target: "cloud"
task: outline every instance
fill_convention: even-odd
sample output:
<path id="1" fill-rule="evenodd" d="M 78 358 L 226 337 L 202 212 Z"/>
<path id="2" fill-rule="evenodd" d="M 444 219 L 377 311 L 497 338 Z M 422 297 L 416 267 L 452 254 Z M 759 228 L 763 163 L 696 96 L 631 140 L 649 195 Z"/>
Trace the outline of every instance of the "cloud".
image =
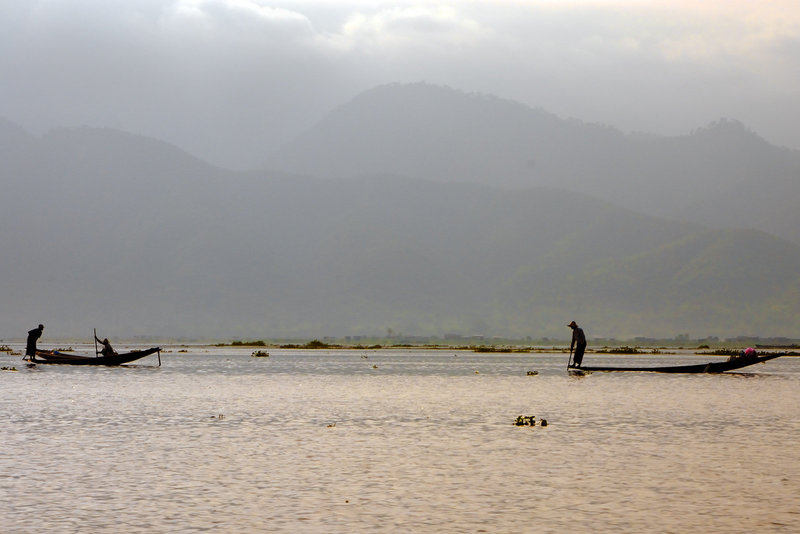
<path id="1" fill-rule="evenodd" d="M 300 13 L 286 9 L 271 7 L 255 0 L 179 0 L 167 6 L 158 21 L 160 29 L 168 36 L 178 35 L 196 40 L 210 39 L 214 43 L 246 42 L 254 45 L 277 44 L 285 48 L 314 39 L 315 31 L 310 20 Z"/>
<path id="2" fill-rule="evenodd" d="M 477 21 L 467 16 L 450 6 L 417 6 L 386 9 L 370 14 L 356 13 L 342 27 L 342 36 L 352 42 L 353 48 L 364 46 L 374 47 L 379 50 L 390 49 L 396 51 L 414 49 L 437 49 L 441 47 L 452 47 L 473 46 L 490 37 L 492 32 L 489 28 L 485 28 Z"/>
<path id="3" fill-rule="evenodd" d="M 800 84 L 800 9 L 794 1 L 754 2 L 739 0 L 721 3 L 656 0 L 465 0 L 415 1 L 345 0 L 336 3 L 317 0 L 111 0 L 0 0 L 0 114 L 34 129 L 80 124 L 117 127 L 163 138 L 214 161 L 231 165 L 257 162 L 262 155 L 316 122 L 331 108 L 380 83 L 425 81 L 511 98 L 567 116 L 614 125 L 624 129 L 676 134 L 687 131 L 724 116 L 740 120 L 773 142 L 796 146 Z"/>

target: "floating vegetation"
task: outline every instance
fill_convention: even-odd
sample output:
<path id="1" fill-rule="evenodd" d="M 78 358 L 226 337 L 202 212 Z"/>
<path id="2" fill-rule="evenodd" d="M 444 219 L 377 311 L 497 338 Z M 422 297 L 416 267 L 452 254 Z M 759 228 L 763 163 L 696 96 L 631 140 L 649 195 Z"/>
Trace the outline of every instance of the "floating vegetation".
<path id="1" fill-rule="evenodd" d="M 599 349 L 595 351 L 596 353 L 611 354 L 641 354 L 645 352 L 637 347 L 621 346 L 623 347 L 609 348 Z"/>
<path id="2" fill-rule="evenodd" d="M 5 345 L 0 345 L 0 352 L 12 352 L 12 350 L 9 346 Z"/>
<path id="3" fill-rule="evenodd" d="M 487 346 L 484 345 L 472 347 L 472 351 L 479 353 L 527 353 L 531 352 L 531 348 L 522 347 L 500 346 Z"/>
<path id="4" fill-rule="evenodd" d="M 700 352 L 696 352 L 696 354 L 708 355 L 727 356 L 737 356 L 740 354 L 740 350 L 736 349 L 714 349 L 716 350 Z"/>
<path id="5" fill-rule="evenodd" d="M 250 341 L 233 341 L 230 346 L 245 346 L 249 347 L 254 346 L 266 346 L 266 343 L 262 340 L 254 340 Z"/>
<path id="6" fill-rule="evenodd" d="M 16 367 L 9 367 L 3 366 L 5 367 L 0 368 L 0 370 L 7 371 L 17 371 Z"/>
<path id="7" fill-rule="evenodd" d="M 537 425 L 536 418 L 535 416 L 527 416 L 521 415 L 516 418 L 514 425 L 517 426 L 530 426 L 532 427 Z M 538 425 L 544 427 L 549 425 L 546 419 L 541 419 Z"/>
<path id="8" fill-rule="evenodd" d="M 297 349 L 338 349 L 343 347 L 341 345 L 329 344 L 315 339 L 302 345 L 292 344 L 280 345 L 280 348 Z"/>
<path id="9" fill-rule="evenodd" d="M 267 351 L 257 350 L 252 353 L 251 356 L 255 358 L 259 358 L 268 357 L 270 356 L 268 352 Z"/>
<path id="10" fill-rule="evenodd" d="M 525 374 L 528 376 L 535 376 L 539 374 L 539 372 L 534 370 L 530 370 Z"/>
<path id="11" fill-rule="evenodd" d="M 478 346 L 473 349 L 474 352 L 481 353 L 509 353 L 512 351 L 510 347 L 481 346 Z"/>

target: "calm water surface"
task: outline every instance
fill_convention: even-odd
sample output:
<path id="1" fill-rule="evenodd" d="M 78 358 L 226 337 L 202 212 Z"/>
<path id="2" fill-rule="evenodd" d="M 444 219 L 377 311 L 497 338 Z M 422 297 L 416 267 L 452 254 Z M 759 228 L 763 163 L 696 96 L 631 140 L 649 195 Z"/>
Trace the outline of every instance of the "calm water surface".
<path id="1" fill-rule="evenodd" d="M 78 532 L 634 532 L 800 532 L 800 358 L 782 358 L 730 375 L 664 375 L 652 373 L 596 373 L 580 378 L 565 373 L 567 354 L 482 354 L 448 351 L 311 351 L 270 350 L 270 358 L 252 358 L 246 349 L 191 347 L 162 353 L 162 368 L 152 356 L 128 368 L 26 367 L 19 357 L 0 353 L 0 365 L 20 369 L 0 372 L 2 423 L 0 427 L 0 531 L 5 533 Z M 617 358 L 588 354 L 584 362 L 695 363 L 717 359 L 686 354 Z M 514 427 L 518 414 L 548 420 L 548 427 Z"/>

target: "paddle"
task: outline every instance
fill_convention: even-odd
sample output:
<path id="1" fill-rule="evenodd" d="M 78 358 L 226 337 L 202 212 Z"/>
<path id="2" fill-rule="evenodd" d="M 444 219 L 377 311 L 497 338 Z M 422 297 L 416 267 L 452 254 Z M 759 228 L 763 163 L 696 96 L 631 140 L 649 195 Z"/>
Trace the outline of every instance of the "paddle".
<path id="1" fill-rule="evenodd" d="M 569 370 L 570 366 L 571 368 L 572 352 L 572 347 L 571 347 L 569 356 L 567 369 Z"/>
<path id="2" fill-rule="evenodd" d="M 96 352 L 96 358 L 98 354 L 97 339 L 96 332 L 96 328 L 94 328 L 94 340 Z"/>

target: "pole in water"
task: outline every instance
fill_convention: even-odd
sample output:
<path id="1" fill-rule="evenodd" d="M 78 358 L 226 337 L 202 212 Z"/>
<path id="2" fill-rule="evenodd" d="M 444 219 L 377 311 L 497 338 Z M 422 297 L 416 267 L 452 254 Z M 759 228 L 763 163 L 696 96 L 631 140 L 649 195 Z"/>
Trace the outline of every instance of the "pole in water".
<path id="1" fill-rule="evenodd" d="M 572 355 L 572 350 L 571 348 L 569 355 L 567 370 L 568 369 L 571 367 Z"/>

